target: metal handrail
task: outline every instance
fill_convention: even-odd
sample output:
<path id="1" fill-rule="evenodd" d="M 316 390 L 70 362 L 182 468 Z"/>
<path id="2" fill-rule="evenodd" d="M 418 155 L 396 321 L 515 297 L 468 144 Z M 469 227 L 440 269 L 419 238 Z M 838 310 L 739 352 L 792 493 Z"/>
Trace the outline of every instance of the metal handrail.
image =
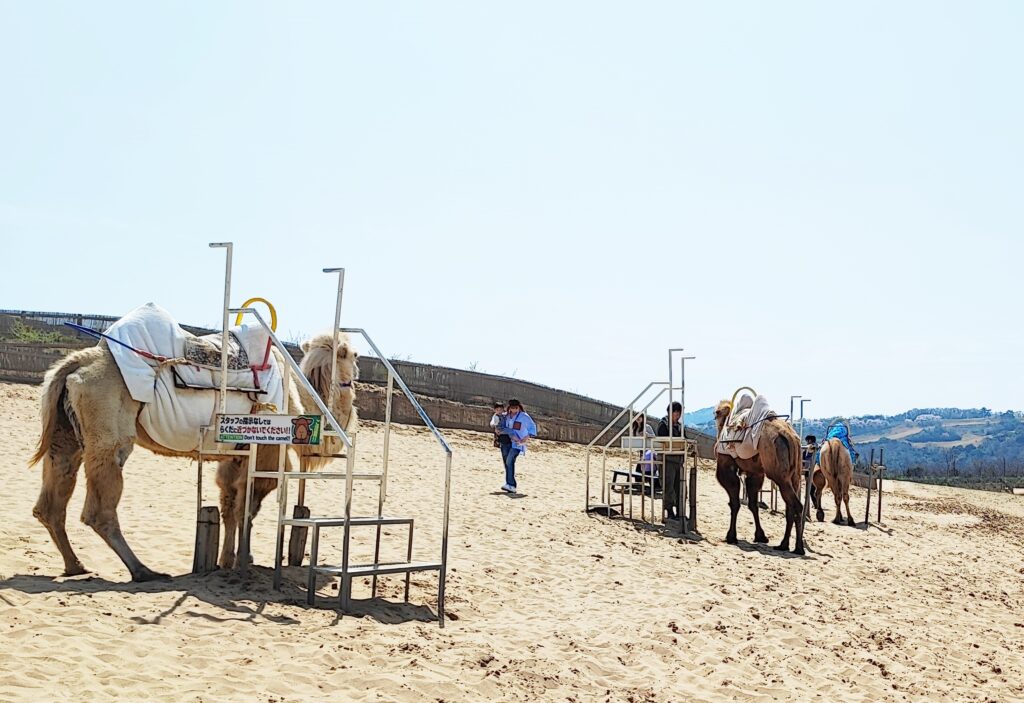
<path id="1" fill-rule="evenodd" d="M 276 336 L 272 329 L 267 324 L 256 309 L 250 308 L 229 309 L 230 314 L 248 313 L 253 315 L 263 327 L 277 348 L 281 351 L 285 361 L 295 373 L 298 381 L 307 391 L 319 409 L 329 421 L 337 432 L 347 449 L 352 449 L 353 445 L 352 441 L 330 410 L 302 372 L 298 364 Z"/>
<path id="2" fill-rule="evenodd" d="M 444 495 L 443 504 L 441 558 L 441 566 L 439 574 L 438 597 L 438 614 L 440 627 L 444 627 L 445 619 L 445 600 L 449 541 L 450 493 L 453 452 L 447 441 L 434 424 L 398 372 L 373 341 L 363 328 L 340 328 L 341 333 L 361 335 L 389 372 L 389 385 L 393 379 L 399 386 L 421 419 L 438 441 L 445 453 Z M 350 502 L 346 507 L 346 516 L 350 515 Z M 346 552 L 343 562 L 347 570 L 348 564 Z M 388 405 L 390 409 L 390 384 Z M 346 535 L 346 550 L 348 544 Z"/>
<path id="3" fill-rule="evenodd" d="M 360 334 L 370 346 L 374 353 L 390 372 L 417 413 L 448 455 L 453 454 L 449 444 L 430 419 L 415 396 L 398 373 L 394 367 L 368 335 L 363 328 L 341 328 L 339 331 L 350 334 Z"/>
<path id="4" fill-rule="evenodd" d="M 645 414 L 652 404 L 664 395 L 668 388 L 663 388 L 659 393 L 652 398 L 644 407 L 638 410 L 636 414 L 645 413 Z M 624 433 L 632 427 L 630 425 L 626 425 L 603 446 L 604 451 L 605 450 L 609 449 L 613 443 L 621 437 Z"/>
<path id="5" fill-rule="evenodd" d="M 601 430 L 587 446 L 588 449 L 592 448 L 601 437 L 618 422 L 649 389 L 656 385 L 661 385 L 668 386 L 667 382 L 660 382 L 652 381 L 634 398 L 624 407 L 622 411 Z"/>
<path id="6" fill-rule="evenodd" d="M 627 412 L 631 412 L 634 404 L 654 386 L 669 386 L 666 382 L 652 381 L 617 414 L 592 440 L 586 447 L 585 456 L 585 510 L 590 511 L 590 483 L 591 471 L 590 467 L 591 453 L 595 445 L 602 436 L 625 416 Z M 602 483 L 606 476 L 604 462 L 602 462 Z M 602 501 L 604 498 L 604 488 L 602 484 Z M 658 397 L 664 392 L 663 388 Z"/>

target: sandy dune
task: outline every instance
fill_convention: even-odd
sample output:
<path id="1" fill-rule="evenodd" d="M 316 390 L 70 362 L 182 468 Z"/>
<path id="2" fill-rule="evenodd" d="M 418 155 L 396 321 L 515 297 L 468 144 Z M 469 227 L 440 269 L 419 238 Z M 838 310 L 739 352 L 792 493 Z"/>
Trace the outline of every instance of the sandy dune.
<path id="1" fill-rule="evenodd" d="M 496 453 L 485 436 L 467 432 L 449 432 L 456 452 L 447 628 L 435 624 L 436 578 L 415 577 L 411 605 L 401 604 L 401 580 L 387 580 L 383 599 L 361 604 L 361 614 L 339 618 L 333 607 L 331 583 L 322 582 L 318 607 L 306 608 L 300 570 L 290 571 L 283 593 L 270 589 L 274 496 L 258 519 L 253 543 L 258 566 L 244 582 L 234 573 L 177 576 L 169 583 L 133 585 L 115 555 L 78 519 L 85 491 L 83 477 L 70 507 L 69 536 L 93 578 L 60 579 L 62 563 L 46 532 L 30 514 L 39 485 L 38 470 L 24 467 L 37 431 L 37 388 L 0 384 L 0 444 L 6 504 L 0 539 L 0 701 L 78 700 L 285 701 L 335 700 L 430 701 L 494 700 L 625 701 L 891 701 L 942 700 L 1007 701 L 1024 699 L 1024 498 L 898 483 L 887 499 L 885 528 L 855 529 L 825 523 L 808 526 L 809 557 L 793 559 L 750 544 L 724 545 L 728 506 L 710 471 L 701 471 L 699 490 L 703 542 L 682 543 L 621 522 L 589 517 L 582 511 L 582 448 L 539 443 L 520 466 L 522 498 L 495 494 L 503 479 Z M 181 575 L 190 568 L 194 523 L 195 465 L 136 451 L 128 462 L 121 516 L 126 537 L 149 567 Z M 393 438 L 390 513 L 417 517 L 417 557 L 433 558 L 439 542 L 440 451 L 425 431 L 400 427 Z M 338 514 L 341 495 L 336 483 L 311 488 L 310 503 L 317 514 Z M 358 435 L 360 455 L 375 457 L 382 447 L 379 427 L 370 424 Z M 781 536 L 782 516 L 768 515 L 764 526 L 773 540 Z M 740 520 L 740 539 L 753 537 L 748 512 Z M 356 506 L 369 513 L 373 497 L 365 487 Z M 397 557 L 404 541 L 397 530 L 387 543 Z M 329 534 L 321 553 L 336 553 L 339 542 Z M 862 518 L 864 493 L 852 496 Z"/>

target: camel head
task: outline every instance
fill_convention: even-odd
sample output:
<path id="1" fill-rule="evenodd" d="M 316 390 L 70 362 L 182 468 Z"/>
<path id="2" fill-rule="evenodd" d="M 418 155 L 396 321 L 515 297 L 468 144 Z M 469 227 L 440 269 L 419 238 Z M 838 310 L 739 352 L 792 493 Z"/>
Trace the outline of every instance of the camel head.
<path id="1" fill-rule="evenodd" d="M 720 436 L 725 423 L 732 411 L 732 403 L 728 400 L 722 400 L 715 409 L 715 419 L 718 432 Z"/>
<path id="2" fill-rule="evenodd" d="M 304 353 L 300 368 L 321 397 L 328 399 L 331 395 L 330 382 L 334 341 L 331 333 L 322 333 L 302 343 L 301 347 Z M 352 383 L 359 378 L 358 371 L 358 354 L 350 345 L 349 338 L 344 334 L 339 334 L 335 379 L 339 386 L 343 396 L 352 396 Z"/>

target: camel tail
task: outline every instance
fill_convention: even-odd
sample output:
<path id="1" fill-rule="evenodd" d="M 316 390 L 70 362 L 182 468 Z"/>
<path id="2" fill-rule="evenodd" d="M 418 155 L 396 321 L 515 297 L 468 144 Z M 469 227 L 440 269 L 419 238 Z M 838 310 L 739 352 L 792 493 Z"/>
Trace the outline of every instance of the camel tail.
<path id="1" fill-rule="evenodd" d="M 44 381 L 40 407 L 41 423 L 42 427 L 36 450 L 29 460 L 28 467 L 34 466 L 46 456 L 50 449 L 58 417 L 60 399 L 65 389 L 66 377 L 81 367 L 81 361 L 73 355 L 67 357 L 51 367 L 47 372 Z"/>

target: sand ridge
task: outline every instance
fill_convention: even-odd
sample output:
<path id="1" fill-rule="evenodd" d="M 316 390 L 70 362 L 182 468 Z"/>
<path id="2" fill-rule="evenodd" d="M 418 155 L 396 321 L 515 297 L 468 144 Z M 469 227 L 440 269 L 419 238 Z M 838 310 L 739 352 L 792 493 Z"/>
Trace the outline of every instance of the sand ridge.
<path id="1" fill-rule="evenodd" d="M 521 498 L 501 495 L 502 469 L 488 436 L 470 432 L 447 432 L 455 449 L 447 628 L 435 624 L 436 578 L 414 575 L 411 605 L 401 604 L 401 579 L 384 580 L 383 599 L 361 604 L 359 615 L 338 617 L 331 582 L 320 581 L 318 606 L 304 605 L 304 571 L 291 569 L 283 592 L 271 589 L 274 494 L 270 495 L 253 533 L 256 566 L 245 579 L 231 572 L 188 576 L 194 531 L 195 465 L 135 450 L 128 462 L 120 518 L 128 541 L 149 567 L 177 574 L 170 583 L 132 584 L 117 557 L 78 519 L 85 491 L 82 475 L 69 509 L 68 534 L 92 578 L 60 579 L 62 562 L 45 529 L 30 515 L 39 487 L 38 469 L 24 468 L 37 432 L 38 387 L 0 384 L 0 435 L 6 503 L 0 542 L 0 701 L 40 700 L 297 701 L 328 700 L 383 701 L 541 700 L 586 701 L 954 700 L 1003 701 L 1024 699 L 1024 552 L 1024 500 L 1014 496 L 899 483 L 886 495 L 885 528 L 855 529 L 828 523 L 808 525 L 809 558 L 798 559 L 749 544 L 754 529 L 745 509 L 739 517 L 740 546 L 723 544 L 728 517 L 726 498 L 709 469 L 699 472 L 701 542 L 683 542 L 583 512 L 583 448 L 538 442 L 519 467 Z M 388 513 L 417 517 L 417 558 L 434 558 L 440 535 L 441 456 L 433 439 L 419 428 L 399 427 L 393 435 Z M 309 502 L 317 514 L 340 511 L 340 489 L 312 487 Z M 381 428 L 369 422 L 359 434 L 360 462 L 380 455 Z M 765 515 L 765 530 L 777 542 L 785 524 L 781 515 Z M 391 530 L 386 543 L 397 557 L 404 546 L 403 532 Z M 356 510 L 371 511 L 375 497 L 357 490 Z M 855 489 L 851 501 L 858 519 L 863 518 L 864 492 Z M 339 550 L 337 535 L 326 534 L 320 553 Z M 359 537 L 357 550 L 369 547 L 369 532 Z M 356 585 L 355 598 L 368 596 L 366 585 Z M 824 496 L 828 520 L 832 515 L 831 494 Z"/>

